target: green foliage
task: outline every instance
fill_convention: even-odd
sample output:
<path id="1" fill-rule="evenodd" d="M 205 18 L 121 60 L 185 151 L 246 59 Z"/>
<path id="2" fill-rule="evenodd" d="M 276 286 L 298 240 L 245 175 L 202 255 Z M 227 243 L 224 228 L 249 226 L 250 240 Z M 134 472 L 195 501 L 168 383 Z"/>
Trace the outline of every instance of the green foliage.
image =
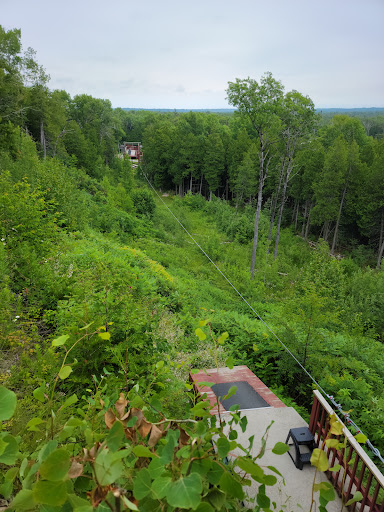
<path id="1" fill-rule="evenodd" d="M 152 193 L 147 189 L 136 189 L 132 194 L 132 198 L 133 202 L 136 212 L 140 215 L 145 215 L 150 218 L 153 216 L 156 206 L 153 197 Z"/>
<path id="2" fill-rule="evenodd" d="M 25 447 L 21 454 L 18 450 L 19 440 L 5 432 L 0 437 L 5 447 L 0 455 L 0 462 L 10 466 L 18 464 L 6 473 L 0 491 L 7 498 L 14 494 L 9 510 L 46 510 L 46 507 L 65 507 L 69 510 L 91 510 L 104 504 L 113 510 L 120 510 L 123 503 L 129 510 L 141 510 L 148 506 L 174 509 L 199 510 L 228 507 L 237 511 L 243 507 L 241 500 L 246 499 L 246 486 L 250 484 L 243 479 L 246 473 L 261 484 L 258 494 L 250 501 L 267 502 L 265 485 L 274 485 L 278 482 L 274 475 L 267 475 L 256 461 L 262 454 L 253 457 L 249 455 L 223 463 L 229 451 L 238 448 L 249 454 L 235 439 L 229 442 L 224 432 L 225 427 L 229 428 L 229 439 L 238 438 L 232 434 L 240 427 L 244 432 L 244 422 L 239 413 L 232 413 L 218 424 L 211 417 L 209 403 L 199 402 L 190 409 L 188 418 L 183 420 L 168 419 L 159 405 L 152 411 L 146 406 L 142 411 L 133 405 L 140 396 L 138 384 L 134 385 L 127 397 L 121 392 L 117 400 L 101 394 L 106 388 L 97 386 L 94 398 L 89 399 L 61 424 L 58 413 L 66 406 L 73 405 L 73 400 L 53 411 L 56 379 L 49 398 L 49 419 L 45 438 L 39 439 L 35 448 Z M 2 419 L 8 419 L 12 416 L 16 403 L 15 395 L 2 386 L 0 390 L 4 399 Z M 60 349 L 68 344 L 61 367 L 65 369 L 65 360 L 81 339 L 71 344 L 67 334 L 53 340 L 52 345 Z M 277 454 L 284 454 L 288 447 L 281 442 L 272 449 Z M 45 424 L 40 418 L 35 418 L 34 424 Z M 243 477 L 234 469 L 237 465 L 244 473 Z M 145 411 L 152 416 L 152 422 L 143 415 Z M 8 397 L 12 398 L 12 404 L 8 403 Z"/>

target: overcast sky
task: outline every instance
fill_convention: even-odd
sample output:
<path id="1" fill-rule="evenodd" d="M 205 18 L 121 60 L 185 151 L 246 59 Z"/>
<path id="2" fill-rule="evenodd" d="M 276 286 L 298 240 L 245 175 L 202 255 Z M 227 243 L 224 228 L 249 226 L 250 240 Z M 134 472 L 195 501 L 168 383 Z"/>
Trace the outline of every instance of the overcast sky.
<path id="1" fill-rule="evenodd" d="M 37 59 L 51 76 L 50 89 L 64 89 L 73 95 L 84 93 L 100 98 L 110 99 L 114 107 L 171 108 L 227 108 L 226 92 L 228 81 L 249 77 L 258 79 L 267 71 L 271 71 L 274 77 L 281 80 L 287 91 L 293 89 L 311 97 L 317 107 L 384 107 L 384 0 L 190 0 L 49 0 L 0 0 L 0 23 L 5 29 L 21 28 L 23 48 L 31 47 L 37 51 Z"/>

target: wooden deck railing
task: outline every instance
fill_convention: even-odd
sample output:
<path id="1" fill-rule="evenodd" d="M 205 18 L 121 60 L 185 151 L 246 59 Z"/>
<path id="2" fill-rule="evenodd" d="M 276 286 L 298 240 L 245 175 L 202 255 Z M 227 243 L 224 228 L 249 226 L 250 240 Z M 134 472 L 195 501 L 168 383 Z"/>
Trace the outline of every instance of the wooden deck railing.
<path id="1" fill-rule="evenodd" d="M 324 450 L 328 457 L 330 468 L 340 463 L 341 469 L 336 472 L 327 471 L 327 475 L 340 496 L 344 495 L 344 504 L 359 490 L 364 498 L 359 502 L 350 505 L 350 511 L 367 512 L 384 512 L 384 476 L 379 470 L 345 426 L 342 432 L 347 440 L 346 449 L 328 448 L 324 445 Z M 328 403 L 318 391 L 314 391 L 314 398 L 309 427 L 316 440 L 318 446 L 321 447 L 329 432 L 329 417 L 334 411 Z"/>

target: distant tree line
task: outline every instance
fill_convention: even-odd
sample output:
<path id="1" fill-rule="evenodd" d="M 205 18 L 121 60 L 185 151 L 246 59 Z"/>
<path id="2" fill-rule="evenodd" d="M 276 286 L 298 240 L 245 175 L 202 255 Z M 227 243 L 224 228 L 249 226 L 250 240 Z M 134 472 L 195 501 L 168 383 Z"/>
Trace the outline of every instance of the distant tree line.
<path id="1" fill-rule="evenodd" d="M 276 258 L 281 226 L 290 226 L 305 238 L 312 236 L 324 238 L 330 245 L 332 253 L 347 245 L 369 245 L 376 251 L 378 267 L 384 254 L 384 143 L 381 116 L 374 112 L 372 117 L 365 115 L 361 118 L 339 115 L 329 118 L 316 115 L 312 100 L 296 91 L 285 93 L 282 84 L 267 73 L 259 81 L 248 79 L 230 83 L 227 92 L 229 103 L 238 109 L 234 114 L 160 112 L 113 109 L 109 100 L 100 99 L 84 94 L 72 98 L 66 91 L 48 89 L 49 77 L 35 59 L 35 53 L 32 49 L 22 50 L 20 30 L 6 30 L 0 26 L 0 147 L 17 157 L 21 129 L 32 137 L 42 158 L 55 158 L 66 164 L 83 169 L 93 178 L 102 179 L 106 165 L 117 182 L 123 181 L 128 169 L 116 156 L 120 142 L 127 140 L 142 141 L 144 149 L 143 168 L 156 187 L 183 195 L 188 191 L 200 194 L 211 200 L 214 196 L 230 201 L 238 210 L 248 204 L 255 205 L 254 254 L 257 248 L 258 218 L 262 210 L 270 216 L 269 241 L 275 240 L 274 254 Z"/>
<path id="2" fill-rule="evenodd" d="M 238 209 L 247 204 L 254 204 L 257 226 L 257 216 L 262 210 L 270 216 L 269 240 L 275 239 L 275 258 L 277 253 L 280 227 L 290 225 L 306 239 L 310 236 L 320 237 L 329 242 L 332 255 L 340 248 L 350 245 L 369 245 L 376 250 L 378 267 L 383 257 L 384 244 L 384 139 L 366 134 L 368 130 L 359 118 L 342 115 L 335 116 L 327 123 L 322 122 L 310 99 L 295 91 L 285 93 L 282 84 L 267 73 L 259 82 L 249 79 L 228 84 L 228 98 L 239 110 L 232 115 L 220 115 L 196 112 L 161 114 L 150 112 L 128 112 L 132 125 L 139 125 L 144 149 L 144 170 L 155 185 L 164 190 L 173 189 L 182 196 L 188 191 L 201 194 L 210 200 L 214 195 L 229 201 Z"/>

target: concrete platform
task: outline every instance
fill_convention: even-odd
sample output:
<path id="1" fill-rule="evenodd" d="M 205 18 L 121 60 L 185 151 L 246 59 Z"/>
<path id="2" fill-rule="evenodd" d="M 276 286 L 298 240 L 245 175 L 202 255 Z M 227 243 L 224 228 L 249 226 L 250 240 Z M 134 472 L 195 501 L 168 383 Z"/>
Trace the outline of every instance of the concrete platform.
<path id="1" fill-rule="evenodd" d="M 225 409 L 226 401 L 217 405 L 217 384 L 226 384 L 247 383 L 265 402 L 267 406 L 253 408 L 251 403 L 247 404 L 247 391 L 239 387 L 239 395 L 244 394 L 237 402 L 235 394 L 235 403 L 242 403 L 241 414 L 246 416 L 248 420 L 247 431 L 243 433 L 240 427 L 236 428 L 238 435 L 237 441 L 245 447 L 249 446 L 249 437 L 254 436 L 253 455 L 257 456 L 261 447 L 261 439 L 270 424 L 273 423 L 268 432 L 265 455 L 257 461 L 267 474 L 277 475 L 267 467 L 273 465 L 283 476 L 283 480 L 280 476 L 276 485 L 267 487 L 266 492 L 272 503 L 276 502 L 276 507 L 272 507 L 273 510 L 288 512 L 301 510 L 309 512 L 312 499 L 312 487 L 316 471 L 314 467 L 309 464 L 305 464 L 303 470 L 297 469 L 288 453 L 281 455 L 272 454 L 272 449 L 278 441 L 285 443 L 290 429 L 309 426 L 294 409 L 285 405 L 247 366 L 236 366 L 232 369 L 225 368 L 202 370 L 195 374 L 191 375 L 191 380 L 196 390 L 200 392 L 203 398 L 209 401 L 212 407 L 210 413 L 218 418 L 219 410 L 223 420 L 230 413 Z M 327 512 L 341 512 L 341 501 L 337 495 L 336 500 L 328 504 Z M 252 484 L 244 489 L 252 499 L 257 493 L 259 484 L 251 478 Z M 316 472 L 316 483 L 329 481 L 324 473 Z M 319 508 L 319 493 L 315 492 L 315 505 L 312 510 L 316 512 Z M 236 450 L 228 456 L 234 458 L 244 453 Z M 293 446 L 290 451 L 295 459 Z M 226 390 L 227 385 L 220 388 Z"/>
<path id="2" fill-rule="evenodd" d="M 272 449 L 277 442 L 285 442 L 290 428 L 309 426 L 292 407 L 276 408 L 271 407 L 244 411 L 241 413 L 248 418 L 248 426 L 245 434 L 238 427 L 238 441 L 244 446 L 249 446 L 248 440 L 251 435 L 255 436 L 253 451 L 254 457 L 259 453 L 261 446 L 261 439 L 268 426 L 273 422 L 268 432 L 265 455 L 257 462 L 264 469 L 267 474 L 276 474 L 266 467 L 273 466 L 284 476 L 285 485 L 279 476 L 277 484 L 266 488 L 266 493 L 272 502 L 276 502 L 277 510 L 283 510 L 287 512 L 301 510 L 310 511 L 312 496 L 312 486 L 315 475 L 315 468 L 309 464 L 305 464 L 303 470 L 297 469 L 288 453 L 281 455 L 272 454 Z M 335 501 L 330 503 L 327 507 L 327 512 L 341 512 L 341 501 L 337 496 Z M 250 497 L 256 496 L 259 484 L 252 479 L 252 486 L 247 488 Z M 318 472 L 316 476 L 316 483 L 328 480 L 325 474 Z M 319 509 L 319 492 L 315 492 L 315 499 L 316 507 L 314 511 Z M 235 457 L 244 453 L 236 449 L 230 456 Z M 230 413 L 222 413 L 223 420 Z"/>

